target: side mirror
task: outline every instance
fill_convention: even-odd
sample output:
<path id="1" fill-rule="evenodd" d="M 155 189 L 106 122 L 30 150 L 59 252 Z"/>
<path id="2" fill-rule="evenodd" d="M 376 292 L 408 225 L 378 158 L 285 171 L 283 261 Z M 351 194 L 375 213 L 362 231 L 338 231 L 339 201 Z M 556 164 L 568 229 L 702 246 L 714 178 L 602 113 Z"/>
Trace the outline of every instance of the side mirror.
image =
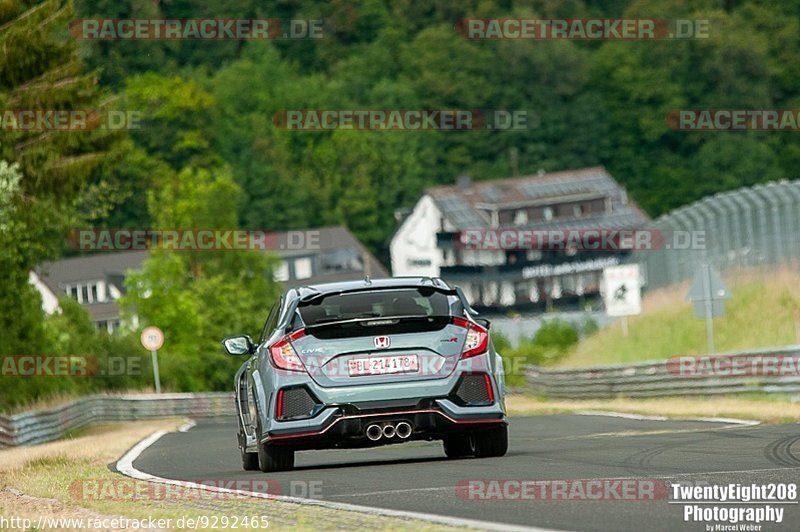
<path id="1" fill-rule="evenodd" d="M 224 339 L 222 343 L 225 350 L 229 355 L 237 356 L 253 354 L 255 351 L 255 347 L 249 336 L 243 335 L 241 336 L 235 336 Z"/>

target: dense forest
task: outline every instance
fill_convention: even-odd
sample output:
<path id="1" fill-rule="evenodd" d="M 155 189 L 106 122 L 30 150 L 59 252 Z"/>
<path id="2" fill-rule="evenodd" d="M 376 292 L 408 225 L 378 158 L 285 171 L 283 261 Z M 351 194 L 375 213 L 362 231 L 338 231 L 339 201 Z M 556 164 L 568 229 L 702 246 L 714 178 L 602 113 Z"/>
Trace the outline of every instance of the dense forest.
<path id="1" fill-rule="evenodd" d="M 690 132 L 671 130 L 666 119 L 671 110 L 695 108 L 800 109 L 800 1 L 565 0 L 278 1 L 120 0 L 31 1 L 0 0 L 0 101 L 4 108 L 109 108 L 139 112 L 141 127 L 127 131 L 57 132 L 0 131 L 0 353 L 74 350 L 59 325 L 41 315 L 37 293 L 27 285 L 27 271 L 38 263 L 65 254 L 64 235 L 74 227 L 240 227 L 256 229 L 292 229 L 344 223 L 384 261 L 397 209 L 409 207 L 427 186 L 452 182 L 460 173 L 486 179 L 604 164 L 646 211 L 653 217 L 712 193 L 798 174 L 800 151 L 797 132 Z M 220 256 L 157 256 L 135 282 L 157 295 L 146 302 L 131 289 L 130 302 L 146 320 L 169 324 L 191 316 L 167 334 L 216 342 L 224 328 L 257 328 L 241 316 L 267 306 L 229 305 L 220 293 L 274 295 L 276 287 L 244 274 L 269 270 L 268 260 Z M 390 109 L 483 109 L 526 110 L 531 118 L 527 130 L 446 132 L 288 131 L 275 126 L 274 116 L 287 109 Z M 91 18 L 262 18 L 323 20 L 322 39 L 194 41 L 188 40 L 76 41 L 67 29 L 72 19 Z M 610 17 L 711 20 L 709 38 L 636 41 L 524 40 L 469 40 L 456 27 L 469 17 L 554 18 Z M 228 365 L 173 386 L 186 389 L 200 382 L 226 382 Z M 202 356 L 201 346 L 186 349 L 186 356 Z M 223 318 L 212 316 L 207 309 L 225 307 Z"/>
<path id="2" fill-rule="evenodd" d="M 323 39 L 221 42 L 157 41 L 87 43 L 82 51 L 89 69 L 100 72 L 102 85 L 125 98 L 127 106 L 146 112 L 146 126 L 131 135 L 146 168 L 166 163 L 165 172 L 218 163 L 227 166 L 246 195 L 240 223 L 249 228 L 296 228 L 343 222 L 374 250 L 379 251 L 394 228 L 393 210 L 410 205 L 427 185 L 450 183 L 463 172 L 480 179 L 604 164 L 652 217 L 711 193 L 796 174 L 800 158 L 800 146 L 794 133 L 689 133 L 670 130 L 666 118 L 670 110 L 688 108 L 800 108 L 800 3 L 788 2 L 706 1 L 566 2 L 534 1 L 260 2 L 242 0 L 211 4 L 195 1 L 129 2 L 108 1 L 78 3 L 79 16 L 160 17 L 212 16 L 323 19 Z M 318 133 L 281 131 L 271 121 L 280 109 L 334 109 L 431 108 L 466 108 L 527 110 L 533 118 L 527 131 L 413 132 L 348 132 Z M 466 40 L 453 26 L 467 17 L 609 17 L 711 20 L 708 39 L 586 42 L 576 41 Z M 131 189 L 122 209 L 109 223 L 148 225 L 146 209 L 134 190 L 157 185 L 163 176 L 151 171 L 119 180 Z"/>

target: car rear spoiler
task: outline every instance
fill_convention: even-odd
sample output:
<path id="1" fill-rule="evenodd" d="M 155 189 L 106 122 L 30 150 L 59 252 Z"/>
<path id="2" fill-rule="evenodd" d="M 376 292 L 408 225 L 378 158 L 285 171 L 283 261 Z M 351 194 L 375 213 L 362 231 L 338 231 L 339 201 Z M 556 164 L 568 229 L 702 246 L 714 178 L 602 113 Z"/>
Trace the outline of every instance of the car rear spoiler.
<path id="1" fill-rule="evenodd" d="M 299 305 L 305 305 L 312 304 L 316 301 L 327 297 L 352 293 L 387 290 L 408 289 L 412 289 L 416 290 L 423 289 L 433 290 L 448 295 L 453 295 L 457 296 L 460 289 L 447 288 L 433 284 L 432 285 L 410 284 L 400 284 L 383 287 L 366 286 L 342 290 L 331 291 L 327 292 L 315 291 L 304 296 L 299 299 Z"/>
<path id="2" fill-rule="evenodd" d="M 453 288 L 448 288 L 434 284 L 431 278 L 431 286 L 417 284 L 401 285 L 395 285 L 384 289 L 417 289 L 424 288 L 434 290 L 444 294 L 458 297 L 463 307 L 471 315 L 476 316 L 480 313 L 472 307 L 462 289 L 458 285 Z M 299 300 L 298 306 L 303 306 L 311 304 L 317 300 L 334 295 L 339 295 L 347 293 L 353 293 L 376 290 L 376 287 L 367 286 L 350 289 L 328 292 L 324 292 L 316 291 L 308 294 Z"/>
<path id="3" fill-rule="evenodd" d="M 363 318 L 349 318 L 340 320 L 321 322 L 323 323 L 306 324 L 304 329 L 311 330 L 322 329 L 331 326 L 338 326 L 344 324 L 349 324 L 360 323 L 369 326 L 376 326 L 385 324 L 387 322 L 410 320 L 418 321 L 427 320 L 450 321 L 453 317 L 449 315 L 433 315 L 429 316 L 415 315 L 406 315 L 403 316 L 369 317 Z"/>

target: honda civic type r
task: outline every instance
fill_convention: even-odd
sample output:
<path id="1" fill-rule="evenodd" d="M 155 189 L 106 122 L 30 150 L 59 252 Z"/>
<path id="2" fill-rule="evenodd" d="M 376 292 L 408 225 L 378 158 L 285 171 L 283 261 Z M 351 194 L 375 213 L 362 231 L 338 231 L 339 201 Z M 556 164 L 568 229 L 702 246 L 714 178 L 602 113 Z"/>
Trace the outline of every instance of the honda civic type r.
<path id="1" fill-rule="evenodd" d="M 288 289 L 270 311 L 257 344 L 247 336 L 228 337 L 222 344 L 230 355 L 250 356 L 235 375 L 238 440 L 244 470 L 276 471 L 292 469 L 296 450 L 369 447 L 419 440 L 442 440 L 445 455 L 451 458 L 503 456 L 508 446 L 502 361 L 491 344 L 488 321 L 478 319 L 460 289 L 451 287 L 439 278 L 397 278 L 366 280 L 324 284 Z"/>

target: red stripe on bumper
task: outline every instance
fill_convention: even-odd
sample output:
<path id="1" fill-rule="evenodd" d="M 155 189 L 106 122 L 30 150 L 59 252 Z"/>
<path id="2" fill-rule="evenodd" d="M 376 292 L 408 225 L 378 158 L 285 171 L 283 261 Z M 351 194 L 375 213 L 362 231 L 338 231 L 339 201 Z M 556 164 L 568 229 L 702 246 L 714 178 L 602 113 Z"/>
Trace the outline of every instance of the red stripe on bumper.
<path id="1" fill-rule="evenodd" d="M 457 420 L 436 409 L 424 409 L 420 410 L 413 410 L 382 413 L 364 414 L 348 416 L 344 416 L 337 418 L 330 424 L 323 429 L 318 431 L 313 431 L 284 435 L 268 436 L 265 441 L 281 440 L 294 438 L 318 436 L 323 434 L 340 421 L 363 418 L 374 417 L 379 417 L 433 413 L 441 416 L 453 423 L 460 424 L 472 424 L 495 423 L 502 422 L 502 419 Z"/>

